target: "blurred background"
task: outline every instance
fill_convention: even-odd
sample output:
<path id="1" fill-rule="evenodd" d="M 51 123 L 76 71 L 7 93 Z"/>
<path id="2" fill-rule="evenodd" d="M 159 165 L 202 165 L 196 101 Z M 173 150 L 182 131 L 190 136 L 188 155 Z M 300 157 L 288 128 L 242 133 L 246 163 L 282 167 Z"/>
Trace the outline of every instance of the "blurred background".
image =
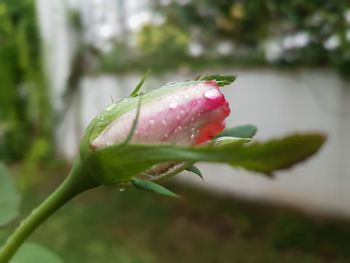
<path id="1" fill-rule="evenodd" d="M 320 131 L 328 135 L 328 142 L 319 153 L 309 161 L 287 171 L 279 172 L 274 180 L 221 165 L 199 164 L 206 182 L 186 173 L 179 176 L 168 186 L 183 196 L 179 201 L 127 189 L 121 192 L 111 188 L 99 189 L 81 197 L 60 211 L 37 231 L 32 239 L 46 245 L 70 262 L 350 262 L 350 139 L 350 2 L 346 0 L 220 0 L 216 1 L 202 0 L 1 0 L 0 5 L 0 159 L 10 165 L 24 198 L 22 205 L 23 215 L 45 197 L 64 177 L 78 149 L 79 141 L 84 130 L 92 118 L 110 103 L 129 95 L 147 69 L 153 69 L 145 84 L 145 90 L 157 88 L 168 82 L 185 80 L 211 73 L 230 73 L 238 76 L 235 84 L 223 90 L 233 111 L 226 125 L 256 124 L 259 128 L 257 139 L 265 139 L 281 136 L 291 132 Z M 0 239 L 8 233 L 0 228 Z"/>

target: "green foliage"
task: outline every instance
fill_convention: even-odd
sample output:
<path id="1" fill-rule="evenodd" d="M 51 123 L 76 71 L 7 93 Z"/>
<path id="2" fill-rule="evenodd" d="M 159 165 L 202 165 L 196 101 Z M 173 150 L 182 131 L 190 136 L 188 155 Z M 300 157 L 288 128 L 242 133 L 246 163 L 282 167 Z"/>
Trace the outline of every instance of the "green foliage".
<path id="1" fill-rule="evenodd" d="M 339 263 L 350 262 L 350 253 L 348 241 L 350 234 L 350 223 L 346 220 L 325 219 L 299 213 L 275 206 L 256 204 L 225 195 L 214 194 L 183 184 L 165 185 L 183 196 L 178 199 L 168 198 L 128 188 L 124 192 L 115 191 L 115 188 L 102 188 L 93 194 L 93 198 L 86 196 L 75 200 L 73 205 L 66 206 L 52 217 L 49 222 L 42 225 L 31 239 L 32 241 L 48 247 L 62 257 L 68 263 L 162 263 L 195 262 L 208 263 L 218 262 L 287 263 L 303 262 L 322 263 L 328 262 Z M 42 200 L 44 194 L 52 187 L 51 182 L 32 189 L 24 200 L 23 209 L 26 211 Z M 3 229 L 0 233 L 0 244 L 5 236 L 5 232 L 9 233 L 10 229 Z M 66 170 L 60 169 L 60 175 L 66 174 Z M 53 171 L 42 170 L 48 175 Z"/>
<path id="2" fill-rule="evenodd" d="M 64 261 L 55 254 L 47 249 L 41 246 L 34 243 L 24 243 L 11 261 L 11 263 L 64 263 Z"/>
<path id="3" fill-rule="evenodd" d="M 308 35 L 310 40 L 305 45 L 283 48 L 283 54 L 276 62 L 280 64 L 297 65 L 312 65 L 322 66 L 327 64 L 336 68 L 347 77 L 349 72 L 350 54 L 350 47 L 349 34 L 350 24 L 347 12 L 350 12 L 350 2 L 346 0 L 327 0 L 323 1 L 319 0 L 298 1 L 262 0 L 243 1 L 237 0 L 222 0 L 218 1 L 202 0 L 195 0 L 184 4 L 177 1 L 171 1 L 170 6 L 159 4 L 156 10 L 165 15 L 167 23 L 178 27 L 186 31 L 194 27 L 197 31 L 198 41 L 204 44 L 206 51 L 215 49 L 218 39 L 228 41 L 235 44 L 239 51 L 240 47 L 251 52 L 261 52 L 261 47 L 265 40 L 285 38 L 300 33 Z M 325 44 L 331 37 L 339 39 L 339 44 L 333 49 L 328 49 Z M 244 54 L 242 59 L 248 55 Z"/>
<path id="4" fill-rule="evenodd" d="M 35 13 L 35 1 L 31 0 L 26 0 L 14 1 L 6 0 L 0 2 L 0 110 L 0 159 L 14 160 L 23 158 L 30 149 L 34 138 L 41 137 L 48 138 L 50 135 L 50 107 L 42 69 L 41 61 L 40 44 Z"/>
<path id="5" fill-rule="evenodd" d="M 11 177 L 10 173 L 4 164 L 0 162 L 0 226 L 8 223 L 12 220 L 18 215 L 20 202 L 20 196 L 16 189 L 15 184 Z"/>
<path id="6" fill-rule="evenodd" d="M 350 44 L 349 35 L 350 25 L 349 18 L 350 2 L 346 0 L 300 0 L 296 1 L 264 0 L 252 0 L 248 1 L 234 0 L 227 0 L 213 1 L 209 0 L 179 1 L 172 0 L 165 3 L 157 1 L 154 5 L 154 13 L 163 16 L 165 20 L 164 24 L 147 24 L 136 33 L 137 48 L 130 46 L 125 42 L 119 40 L 114 43 L 114 48 L 109 52 L 88 52 L 87 57 L 96 59 L 91 67 L 85 67 L 88 71 L 113 73 L 118 72 L 143 71 L 151 67 L 154 72 L 162 72 L 186 67 L 196 70 L 211 68 L 221 69 L 230 66 L 245 66 L 250 67 L 273 66 L 277 67 L 314 66 L 320 67 L 329 66 L 336 69 L 345 77 L 349 77 L 350 53 Z M 270 58 L 265 48 L 271 40 L 281 49 L 281 53 L 275 58 Z M 285 45 L 291 38 L 298 38 L 298 34 L 309 36 L 305 44 L 300 44 L 302 40 L 295 46 Z M 232 50 L 226 54 L 218 51 L 220 42 L 231 44 Z M 190 44 L 199 44 L 202 48 L 198 54 L 190 54 Z M 338 44 L 335 48 L 327 48 L 327 41 L 334 38 Z M 81 31 L 81 27 L 76 27 L 76 21 L 71 24 Z"/>
<path id="7" fill-rule="evenodd" d="M 130 63 L 130 59 L 131 55 L 128 48 L 126 44 L 122 42 L 118 42 L 113 45 L 112 50 L 108 52 L 102 53 L 96 53 L 96 50 L 89 48 L 85 49 L 80 60 L 77 60 L 76 68 L 73 67 L 72 72 L 77 81 L 83 72 L 80 71 L 85 69 L 81 63 L 86 60 L 85 56 L 91 58 L 96 57 L 100 64 L 100 71 L 105 72 L 114 72 L 118 68 L 123 68 Z"/>
<path id="8" fill-rule="evenodd" d="M 144 55 L 148 57 L 152 57 L 152 60 L 157 60 L 159 56 L 162 58 L 178 56 L 184 56 L 189 42 L 189 36 L 185 33 L 186 31 L 180 28 L 175 25 L 165 24 L 157 26 L 149 24 L 145 24 L 140 31 L 137 39 L 139 47 Z"/>
<path id="9" fill-rule="evenodd" d="M 249 170 L 264 173 L 270 176 L 274 171 L 289 168 L 295 164 L 304 160 L 316 153 L 325 141 L 325 136 L 318 134 L 296 134 L 279 139 L 275 139 L 265 142 L 259 142 L 244 144 L 239 141 L 234 141 L 224 144 L 210 145 L 203 145 L 195 147 L 184 147 L 172 145 L 149 145 L 127 144 L 110 146 L 105 148 L 99 149 L 87 155 L 83 160 L 83 166 L 88 174 L 93 177 L 101 184 L 112 184 L 129 182 L 131 178 L 140 174 L 155 165 L 167 162 L 194 162 L 201 161 L 222 163 L 226 163 L 234 167 L 240 167 Z"/>
<path id="10" fill-rule="evenodd" d="M 264 59 L 261 55 L 257 55 L 253 53 L 247 54 L 247 57 L 238 57 L 234 54 L 228 57 L 214 56 L 204 56 L 194 57 L 189 55 L 168 57 L 164 58 L 160 55 L 152 59 L 146 58 L 141 54 L 133 53 L 122 63 L 118 61 L 119 57 L 115 53 L 122 52 L 119 50 L 114 53 L 114 48 L 110 53 L 95 57 L 98 66 L 95 71 L 87 71 L 87 73 L 108 73 L 112 74 L 119 73 L 124 73 L 137 72 L 141 74 L 151 67 L 153 73 L 159 74 L 182 69 L 190 69 L 194 71 L 200 71 L 198 70 L 207 71 L 209 66 L 211 70 L 221 71 L 224 69 L 235 67 L 243 67 L 250 68 L 259 66 L 262 67 L 266 67 L 267 65 Z"/>
<path id="11" fill-rule="evenodd" d="M 302 65 L 313 66 L 332 66 L 345 76 L 349 76 L 350 52 L 349 29 L 350 28 L 346 12 L 350 12 L 350 3 L 346 0 L 333 1 L 329 0 L 323 1 L 317 0 L 303 1 L 255 0 L 251 1 L 227 0 L 214 1 L 206 0 L 197 0 L 184 3 L 177 1 L 170 1 L 170 4 L 155 4 L 155 11 L 163 15 L 166 20 L 164 24 L 160 25 L 147 24 L 137 33 L 139 48 L 125 57 L 125 53 L 121 47 L 101 59 L 102 69 L 108 71 L 115 70 L 119 71 L 141 69 L 151 67 L 157 71 L 177 68 L 185 64 L 190 67 L 198 69 L 204 66 L 248 65 L 258 66 L 271 64 L 279 66 L 298 66 Z M 271 40 L 275 41 L 281 46 L 282 52 L 279 57 L 270 61 L 264 50 L 265 42 Z M 300 34 L 308 35 L 308 40 L 305 44 L 293 46 L 287 46 L 282 43 L 288 38 L 296 36 Z M 190 38 L 203 45 L 203 53 L 193 58 L 187 51 Z M 232 44 L 235 48 L 233 54 L 225 55 L 219 54 L 217 50 L 219 41 L 224 41 Z M 326 42 L 332 38 L 336 38 L 338 43 L 334 49 L 327 48 Z M 124 63 L 117 63 L 120 57 L 124 57 Z M 122 54 L 113 56 L 113 52 L 118 52 Z M 105 67 L 106 63 L 110 67 Z"/>
<path id="12" fill-rule="evenodd" d="M 38 175 L 44 160 L 49 160 L 50 153 L 51 147 L 50 143 L 47 138 L 39 137 L 32 143 L 31 147 L 22 163 L 20 174 L 25 176 L 18 177 L 18 182 L 19 188 L 21 192 L 26 190 L 29 186 L 33 184 L 37 184 L 41 179 Z"/>
<path id="13" fill-rule="evenodd" d="M 214 2 L 209 0 L 196 0 L 183 5 L 175 1 L 171 1 L 171 6 L 159 6 L 158 9 L 165 13 L 168 21 L 178 25 L 182 28 L 188 28 L 189 25 L 194 26 L 201 29 L 202 37 L 207 40 L 211 37 L 216 37 L 227 38 L 239 41 L 249 45 L 256 44 L 257 39 L 266 35 L 268 29 L 267 26 L 266 16 L 267 14 L 266 5 L 271 4 L 272 1 L 267 2 L 262 0 L 248 1 L 233 1 L 223 0 Z M 205 7 L 206 11 L 202 8 Z"/>

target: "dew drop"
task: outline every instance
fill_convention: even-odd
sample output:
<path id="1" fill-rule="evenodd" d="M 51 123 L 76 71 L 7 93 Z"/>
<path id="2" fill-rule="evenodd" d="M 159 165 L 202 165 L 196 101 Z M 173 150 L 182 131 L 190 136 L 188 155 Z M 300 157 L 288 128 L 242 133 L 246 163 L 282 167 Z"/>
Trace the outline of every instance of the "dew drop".
<path id="1" fill-rule="evenodd" d="M 106 109 L 105 107 L 105 111 L 111 111 L 115 106 L 115 104 L 113 104 L 109 105 Z"/>
<path id="2" fill-rule="evenodd" d="M 221 94 L 220 93 L 217 89 L 212 89 L 210 90 L 209 90 L 204 93 L 204 97 L 208 99 L 213 100 L 219 97 L 220 97 Z"/>
<path id="3" fill-rule="evenodd" d="M 120 192 L 124 192 L 125 190 L 126 189 L 122 187 L 120 188 L 119 189 Z"/>
<path id="4" fill-rule="evenodd" d="M 104 115 L 101 115 L 97 116 L 97 119 L 102 122 L 102 120 L 103 122 L 105 118 Z"/>
<path id="5" fill-rule="evenodd" d="M 175 102 L 171 102 L 169 105 L 170 110 L 171 109 L 174 109 L 179 105 Z"/>

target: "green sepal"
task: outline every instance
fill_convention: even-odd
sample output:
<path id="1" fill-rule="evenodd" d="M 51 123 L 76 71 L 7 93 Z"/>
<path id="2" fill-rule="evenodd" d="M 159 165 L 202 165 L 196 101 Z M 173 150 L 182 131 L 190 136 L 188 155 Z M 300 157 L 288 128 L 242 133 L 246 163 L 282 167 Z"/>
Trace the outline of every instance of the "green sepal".
<path id="1" fill-rule="evenodd" d="M 96 150 L 89 155 L 84 161 L 84 169 L 101 184 L 121 184 L 129 182 L 132 178 L 141 174 L 156 165 L 166 162 L 190 162 L 194 163 L 200 161 L 219 163 L 226 163 L 232 166 L 271 175 L 274 171 L 289 168 L 295 164 L 304 160 L 316 153 L 325 141 L 325 135 L 314 133 L 308 134 L 299 134 L 287 136 L 279 139 L 274 139 L 264 142 L 243 143 L 235 141 L 223 143 L 202 145 L 193 147 L 187 147 L 172 145 L 142 145 L 138 144 L 116 145 Z"/>
<path id="2" fill-rule="evenodd" d="M 204 178 L 199 168 L 194 165 L 193 165 L 188 168 L 186 170 L 193 173 L 197 175 L 203 180 L 204 180 Z"/>
<path id="3" fill-rule="evenodd" d="M 142 101 L 142 95 L 140 95 L 135 118 L 133 121 L 132 126 L 125 141 L 122 143 L 127 144 L 128 144 L 132 138 L 136 130 L 139 118 L 140 112 Z"/>
<path id="4" fill-rule="evenodd" d="M 131 181 L 134 187 L 138 189 L 147 191 L 163 195 L 167 196 L 174 197 L 178 198 L 179 196 L 166 188 L 163 186 L 151 181 L 138 179 L 139 178 L 132 178 Z"/>
<path id="5" fill-rule="evenodd" d="M 196 81 L 197 80 L 204 81 L 212 80 L 216 80 L 214 81 L 221 87 L 232 84 L 236 79 L 236 76 L 232 75 L 223 75 L 217 74 L 215 75 L 210 75 L 197 77 Z"/>
<path id="6" fill-rule="evenodd" d="M 140 81 L 130 95 L 130 97 L 135 97 L 139 96 L 139 92 L 148 76 L 151 70 L 149 68 L 145 73 Z"/>
<path id="7" fill-rule="evenodd" d="M 214 139 L 216 139 L 222 137 L 226 137 L 245 138 L 249 138 L 249 139 L 254 137 L 257 131 L 257 127 L 253 125 L 247 124 L 249 125 L 243 125 L 232 128 L 228 128 L 214 137 Z"/>

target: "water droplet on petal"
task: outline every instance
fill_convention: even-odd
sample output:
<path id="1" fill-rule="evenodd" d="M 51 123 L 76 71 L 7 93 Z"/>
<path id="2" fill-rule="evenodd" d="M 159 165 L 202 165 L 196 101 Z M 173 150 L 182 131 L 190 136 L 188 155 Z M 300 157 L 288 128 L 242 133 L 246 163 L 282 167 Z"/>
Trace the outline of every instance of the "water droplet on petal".
<path id="1" fill-rule="evenodd" d="M 174 109 L 179 105 L 175 102 L 171 102 L 169 105 L 170 110 L 171 109 Z"/>
<path id="2" fill-rule="evenodd" d="M 212 100 L 217 98 L 221 96 L 220 92 L 216 89 L 212 89 L 210 90 L 209 90 L 204 93 L 204 97 L 208 99 L 211 99 Z"/>

